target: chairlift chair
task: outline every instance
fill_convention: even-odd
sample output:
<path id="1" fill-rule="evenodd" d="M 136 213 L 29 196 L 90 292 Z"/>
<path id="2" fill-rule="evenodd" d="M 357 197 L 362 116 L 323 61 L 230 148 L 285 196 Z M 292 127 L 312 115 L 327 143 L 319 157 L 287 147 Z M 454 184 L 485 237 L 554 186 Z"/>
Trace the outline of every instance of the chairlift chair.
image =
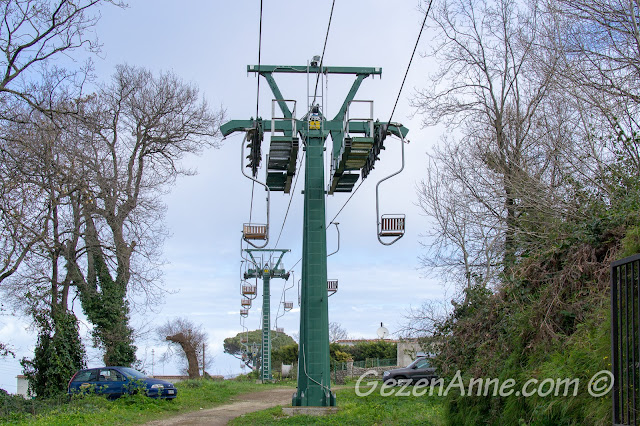
<path id="1" fill-rule="evenodd" d="M 280 327 L 277 327 L 276 330 L 277 333 L 284 333 L 284 328 Z"/>
<path id="2" fill-rule="evenodd" d="M 243 226 L 243 239 L 248 240 L 266 240 L 268 235 L 268 227 L 266 224 L 262 224 L 245 223 Z"/>
<path id="3" fill-rule="evenodd" d="M 362 168 L 366 162 L 374 142 L 374 130 L 373 107 L 373 101 L 369 100 L 352 100 L 349 103 L 345 112 L 343 127 L 343 137 L 344 139 L 343 146 L 349 146 L 348 152 L 344 152 L 347 156 L 345 164 L 347 170 L 358 170 Z M 353 117 L 350 113 L 350 109 L 353 104 L 369 105 L 369 112 L 368 116 L 362 117 Z M 364 136 L 354 136 L 349 134 L 350 123 L 362 123 L 367 130 Z"/>
<path id="4" fill-rule="evenodd" d="M 367 162 L 375 142 L 374 133 L 373 106 L 373 101 L 367 100 L 351 100 L 348 104 L 344 114 L 344 119 L 342 129 L 342 141 L 339 152 L 333 152 L 331 158 L 331 181 L 328 192 L 330 194 L 337 192 L 351 192 L 360 175 L 358 172 Z M 369 115 L 361 117 L 354 117 L 350 109 L 353 104 L 369 105 Z M 350 134 L 350 129 L 354 129 L 358 126 L 365 131 L 352 131 Z"/>
<path id="5" fill-rule="evenodd" d="M 257 286 L 253 285 L 242 285 L 242 292 L 243 296 L 245 296 L 256 295 L 257 291 Z"/>
<path id="6" fill-rule="evenodd" d="M 388 214 L 386 215 L 382 215 L 381 219 L 379 235 L 382 237 L 400 237 L 404 235 L 405 229 L 405 214 Z"/>
<path id="7" fill-rule="evenodd" d="M 404 236 L 405 231 L 406 219 L 404 214 L 386 214 L 380 215 L 379 210 L 379 187 L 381 183 L 395 176 L 403 171 L 405 164 L 404 146 L 405 142 L 404 138 L 400 138 L 401 144 L 401 153 L 402 163 L 401 168 L 397 171 L 379 181 L 376 186 L 376 207 L 377 229 L 377 236 L 380 243 L 384 245 L 391 245 Z M 394 239 L 384 242 L 382 238 L 388 238 L 387 237 Z M 389 125 L 393 125 L 399 127 L 400 125 L 396 123 L 389 123 Z"/>
<path id="8" fill-rule="evenodd" d="M 267 166 L 267 175 L 266 182 L 271 191 L 284 191 L 286 194 L 290 192 L 292 180 L 296 172 L 296 164 L 299 148 L 299 143 L 296 126 L 296 101 L 284 99 L 272 99 L 271 138 Z M 282 116 L 277 116 L 276 109 L 277 104 L 283 112 Z M 281 131 L 284 135 L 276 135 L 275 131 Z M 287 112 L 289 106 L 293 107 Z"/>
<path id="9" fill-rule="evenodd" d="M 249 310 L 247 309 L 241 309 L 240 311 L 240 315 L 243 317 L 247 317 L 249 313 Z"/>
<path id="10" fill-rule="evenodd" d="M 241 302 L 242 306 L 247 306 L 251 307 L 251 301 L 256 298 L 257 286 L 249 284 L 249 282 L 243 277 L 247 272 L 247 267 L 244 261 L 248 262 L 248 260 L 244 259 L 241 261 L 240 276 L 240 292 L 242 296 Z M 243 265 L 244 267 L 244 273 L 243 270 Z"/>
<path id="11" fill-rule="evenodd" d="M 241 306 L 244 307 L 250 308 L 252 304 L 251 299 L 247 298 L 242 298 L 241 301 Z"/>
<path id="12" fill-rule="evenodd" d="M 294 287 L 295 283 L 295 275 L 292 281 L 292 285 L 289 287 L 284 286 L 282 295 L 281 302 L 284 308 L 280 314 L 280 309 L 278 309 L 278 313 L 275 322 L 275 326 L 277 329 L 278 319 L 283 316 L 289 311 L 293 308 L 293 302 L 286 302 L 286 291 Z M 285 269 L 283 265 L 282 267 L 283 271 Z M 290 274 L 294 274 L 293 270 Z M 288 283 L 288 275 L 286 279 Z"/>
<path id="13" fill-rule="evenodd" d="M 340 249 L 340 232 L 338 227 L 339 223 L 337 222 L 330 222 L 336 226 L 337 236 L 337 249 L 333 252 L 327 255 L 327 257 L 329 257 L 337 253 Z"/>
<path id="14" fill-rule="evenodd" d="M 244 176 L 255 183 L 264 187 L 267 193 L 266 202 L 267 203 L 266 210 L 266 224 L 245 223 L 243 226 L 243 239 L 250 245 L 256 248 L 263 248 L 267 246 L 268 242 L 269 219 L 270 205 L 270 191 L 268 186 L 254 177 L 256 176 L 255 167 L 253 176 L 247 175 L 244 169 L 244 153 L 246 138 L 243 140 L 241 152 L 241 171 Z M 255 244 L 253 241 L 265 241 L 262 245 Z M 253 163 L 249 165 L 255 165 L 255 159 Z"/>
<path id="15" fill-rule="evenodd" d="M 329 280 L 327 281 L 327 285 L 328 297 L 332 296 L 334 294 L 338 291 L 338 280 L 336 279 L 334 280 Z"/>

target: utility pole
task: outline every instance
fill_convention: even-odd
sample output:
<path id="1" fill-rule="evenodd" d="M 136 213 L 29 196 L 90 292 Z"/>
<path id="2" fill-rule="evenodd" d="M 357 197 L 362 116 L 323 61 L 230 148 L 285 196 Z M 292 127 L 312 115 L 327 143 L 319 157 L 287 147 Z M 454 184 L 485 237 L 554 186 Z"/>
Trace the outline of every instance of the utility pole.
<path id="1" fill-rule="evenodd" d="M 367 101 L 371 106 L 370 118 L 349 118 L 349 108 L 363 80 L 370 76 L 381 75 L 381 68 L 320 66 L 315 59 L 307 66 L 279 66 L 249 65 L 246 70 L 265 78 L 274 95 L 273 105 L 278 104 L 283 116 L 264 121 L 258 117 L 247 120 L 232 120 L 220 127 L 224 137 L 236 131 L 247 132 L 247 140 L 251 139 L 250 167 L 255 171 L 260 160 L 259 150 L 264 132 L 272 132 L 268 159 L 266 184 L 271 191 L 290 192 L 292 178 L 297 168 L 298 137 L 302 139 L 306 151 L 304 201 L 300 336 L 297 392 L 293 395 L 292 406 L 333 406 L 337 403 L 330 387 L 330 367 L 328 317 L 328 306 L 325 195 L 337 192 L 351 192 L 360 177 L 364 179 L 373 168 L 387 135 L 392 134 L 403 138 L 409 131 L 400 124 L 381 122 L 373 119 L 373 101 Z M 273 76 L 277 73 L 307 74 L 307 99 L 309 99 L 309 79 L 331 74 L 355 75 L 355 80 L 336 116 L 332 119 L 326 118 L 319 105 L 312 103 L 302 118 L 297 120 L 289 106 L 296 103 L 283 97 Z M 330 186 L 324 188 L 324 164 L 325 140 L 330 134 L 332 142 Z M 284 135 L 272 136 L 279 131 Z"/>
<path id="2" fill-rule="evenodd" d="M 284 269 L 280 267 L 282 258 L 286 252 L 291 251 L 286 249 L 244 249 L 248 254 L 255 268 L 249 268 L 244 275 L 245 280 L 251 278 L 263 278 L 263 284 L 262 330 L 261 361 L 261 382 L 265 383 L 273 380 L 271 365 L 271 340 L 270 317 L 270 282 L 271 278 L 281 278 L 288 279 L 289 275 Z M 254 256 L 255 252 L 262 253 L 281 253 L 276 262 L 264 261 L 257 260 Z"/>

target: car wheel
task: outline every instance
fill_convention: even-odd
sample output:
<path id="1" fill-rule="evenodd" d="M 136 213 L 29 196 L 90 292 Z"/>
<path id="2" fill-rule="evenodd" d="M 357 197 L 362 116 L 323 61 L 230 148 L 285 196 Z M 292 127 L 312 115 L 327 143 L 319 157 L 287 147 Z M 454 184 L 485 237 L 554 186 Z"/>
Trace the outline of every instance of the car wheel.
<path id="1" fill-rule="evenodd" d="M 396 384 L 402 386 L 406 385 L 411 383 L 411 379 L 408 378 L 404 376 L 397 376 L 396 379 Z"/>
<path id="2" fill-rule="evenodd" d="M 397 381 L 395 377 L 391 378 L 388 378 L 384 380 L 384 385 L 391 386 L 395 386 L 397 385 Z"/>

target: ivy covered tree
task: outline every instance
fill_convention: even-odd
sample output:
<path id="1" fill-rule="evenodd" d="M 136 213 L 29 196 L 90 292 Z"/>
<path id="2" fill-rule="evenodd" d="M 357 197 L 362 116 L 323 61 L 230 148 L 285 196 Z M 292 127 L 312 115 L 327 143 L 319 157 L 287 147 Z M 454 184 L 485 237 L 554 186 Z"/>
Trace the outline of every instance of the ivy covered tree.
<path id="1" fill-rule="evenodd" d="M 133 342 L 133 331 L 129 324 L 129 304 L 127 300 L 126 287 L 114 281 L 107 267 L 104 256 L 96 239 L 89 252 L 91 257 L 89 264 L 86 283 L 80 282 L 79 294 L 85 312 L 90 322 L 94 325 L 93 334 L 96 345 L 105 351 L 103 358 L 106 365 L 132 366 L 136 359 L 135 355 L 136 347 Z M 91 226 L 89 220 L 86 225 Z"/>
<path id="2" fill-rule="evenodd" d="M 96 93 L 78 101 L 79 114 L 74 120 L 76 134 L 78 162 L 73 165 L 79 179 L 79 199 L 75 210 L 84 244 L 65 253 L 85 314 L 94 325 L 93 334 L 95 344 L 104 350 L 105 365 L 130 365 L 136 358 L 129 318 L 130 309 L 128 295 L 132 292 L 142 292 L 151 298 L 147 300 L 151 304 L 158 290 L 158 269 L 161 245 L 166 234 L 162 220 L 165 209 L 160 197 L 179 175 L 191 172 L 180 167 L 180 161 L 187 153 L 197 153 L 206 147 L 217 146 L 221 112 L 213 112 L 199 95 L 198 90 L 171 73 L 155 75 L 145 69 L 128 66 L 118 66 L 110 83 L 101 85 Z"/>
<path id="3" fill-rule="evenodd" d="M 81 347 L 72 342 L 79 342 L 75 316 L 66 307 L 69 283 L 62 271 L 63 236 L 59 229 L 67 227 L 60 219 L 64 204 L 58 196 L 69 188 L 63 178 L 62 170 L 55 168 L 58 158 L 51 156 L 56 151 L 51 137 L 57 127 L 55 120 L 59 113 L 69 112 L 67 103 L 60 100 L 80 94 L 82 85 L 75 83 L 85 80 L 88 68 L 66 69 L 60 66 L 51 66 L 52 61 L 80 50 L 96 53 L 100 47 L 93 30 L 100 16 L 99 8 L 105 4 L 124 6 L 119 0 L 9 0 L 3 2 L 0 11 L 0 130 L 0 230 L 0 281 L 7 300 L 14 300 L 22 310 L 32 315 L 40 336 L 36 356 L 26 371 L 37 376 L 42 372 L 51 380 L 63 371 L 76 369 L 84 353 Z M 9 345 L 0 342 L 0 357 L 12 354 Z M 49 356 L 49 350 L 62 355 L 58 358 Z M 60 343 L 69 340 L 67 349 L 60 348 Z"/>
<path id="4" fill-rule="evenodd" d="M 5 125 L 3 134 L 11 138 L 11 142 L 4 145 L 2 151 L 5 166 L 13 170 L 16 178 L 12 184 L 24 191 L 22 199 L 7 197 L 2 199 L 2 206 L 9 210 L 15 221 L 12 229 L 23 229 L 29 237 L 29 249 L 15 273 L 5 279 L 7 296 L 32 316 L 39 336 L 33 359 L 22 359 L 26 375 L 30 377 L 31 390 L 39 396 L 47 396 L 64 391 L 72 374 L 84 365 L 84 348 L 81 343 L 76 315 L 69 309 L 69 300 L 73 284 L 65 253 L 79 245 L 80 235 L 72 219 L 73 201 L 77 196 L 74 178 L 63 166 L 70 159 L 68 149 L 74 138 L 57 126 L 50 115 L 24 106 L 14 112 L 14 117 L 22 117 L 22 123 Z M 56 105 L 64 102 L 64 98 L 56 97 Z"/>
<path id="5" fill-rule="evenodd" d="M 75 372 L 85 367 L 85 351 L 78 332 L 78 322 L 76 316 L 71 312 L 65 309 L 58 309 L 51 315 L 47 312 L 43 312 L 34 316 L 39 330 L 38 338 L 33 359 L 22 359 L 21 364 L 29 382 L 29 392 L 43 398 L 55 396 L 66 392 L 67 384 Z"/>

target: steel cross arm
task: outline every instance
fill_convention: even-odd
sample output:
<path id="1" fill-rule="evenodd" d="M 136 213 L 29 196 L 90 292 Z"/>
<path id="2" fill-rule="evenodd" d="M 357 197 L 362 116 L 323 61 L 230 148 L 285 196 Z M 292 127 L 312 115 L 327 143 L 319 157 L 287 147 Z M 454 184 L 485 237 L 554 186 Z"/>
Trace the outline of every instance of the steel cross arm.
<path id="1" fill-rule="evenodd" d="M 241 131 L 245 132 L 254 128 L 254 120 L 231 120 L 220 127 L 222 133 L 225 137 L 235 132 Z M 343 120 L 331 120 L 325 121 L 324 126 L 325 131 L 330 131 L 334 132 L 343 130 Z M 366 133 L 368 128 L 367 123 L 361 122 L 351 122 L 349 125 L 349 133 Z M 275 131 L 287 131 L 291 131 L 291 120 L 275 120 Z M 263 121 L 263 131 L 268 132 L 274 131 L 271 127 L 271 120 Z M 392 123 L 387 130 L 397 136 L 401 136 L 397 127 Z M 303 120 L 296 120 L 296 128 L 303 129 L 306 122 Z M 408 129 L 400 125 L 400 129 L 405 137 L 408 132 Z"/>
<path id="2" fill-rule="evenodd" d="M 356 79 L 353 83 L 351 88 L 346 97 L 340 109 L 332 121 L 341 121 L 343 120 L 350 102 L 353 100 L 362 82 L 369 74 L 358 74 Z"/>
<path id="3" fill-rule="evenodd" d="M 403 139 L 407 135 L 409 130 L 401 124 L 393 122 L 389 123 L 383 122 L 378 122 L 382 125 L 387 125 L 387 132 L 388 132 Z M 349 133 L 365 133 L 369 131 L 369 125 L 365 122 L 358 121 L 349 123 Z M 324 129 L 333 132 L 343 132 L 343 120 L 332 120 L 324 123 Z"/>
<path id="4" fill-rule="evenodd" d="M 248 269 L 244 275 L 245 279 L 252 278 L 264 278 L 265 275 L 262 268 L 257 269 Z M 290 273 L 288 273 L 283 269 L 270 269 L 270 276 L 273 278 L 282 278 L 288 280 Z"/>
<path id="5" fill-rule="evenodd" d="M 251 120 L 231 120 L 227 122 L 220 127 L 221 132 L 225 137 L 235 132 L 240 131 L 246 132 L 254 128 L 254 120 L 250 119 Z M 271 120 L 263 121 L 263 131 L 291 131 L 291 121 L 289 120 L 284 121 L 280 120 L 276 120 L 275 129 L 271 129 Z M 303 123 L 299 120 L 297 120 L 297 125 Z"/>
<path id="6" fill-rule="evenodd" d="M 246 273 L 244 275 L 245 279 L 252 278 L 261 278 L 262 276 L 262 270 L 261 268 L 259 269 L 248 269 Z"/>
<path id="7" fill-rule="evenodd" d="M 279 270 L 273 269 L 272 272 L 272 278 L 281 278 L 287 280 L 289 279 L 290 273 L 288 273 L 283 269 L 277 269 Z"/>
<path id="8" fill-rule="evenodd" d="M 408 133 L 409 130 L 401 124 L 396 122 L 393 122 L 389 123 L 382 123 L 380 124 L 387 125 L 387 132 L 392 134 L 400 138 L 400 139 L 404 139 Z"/>
<path id="9" fill-rule="evenodd" d="M 257 72 L 262 74 L 267 73 L 316 73 L 320 72 L 324 74 L 352 74 L 381 75 L 383 70 L 379 67 L 352 67 L 330 66 L 323 66 L 321 70 L 319 67 L 307 66 L 267 65 L 247 65 L 247 72 Z"/>
<path id="10" fill-rule="evenodd" d="M 264 76 L 268 83 L 275 97 L 282 112 L 284 117 L 288 118 L 292 118 L 292 114 L 288 107 L 284 101 L 284 98 L 273 77 L 271 73 L 259 73 Z"/>
<path id="11" fill-rule="evenodd" d="M 280 252 L 280 255 L 276 264 L 272 269 L 275 270 L 279 265 L 281 260 L 285 253 L 290 252 L 290 250 L 288 249 L 245 249 L 245 250 L 250 256 L 254 264 L 258 266 L 258 267 L 262 267 L 264 265 L 258 265 L 254 258 L 252 253 L 255 252 Z"/>

